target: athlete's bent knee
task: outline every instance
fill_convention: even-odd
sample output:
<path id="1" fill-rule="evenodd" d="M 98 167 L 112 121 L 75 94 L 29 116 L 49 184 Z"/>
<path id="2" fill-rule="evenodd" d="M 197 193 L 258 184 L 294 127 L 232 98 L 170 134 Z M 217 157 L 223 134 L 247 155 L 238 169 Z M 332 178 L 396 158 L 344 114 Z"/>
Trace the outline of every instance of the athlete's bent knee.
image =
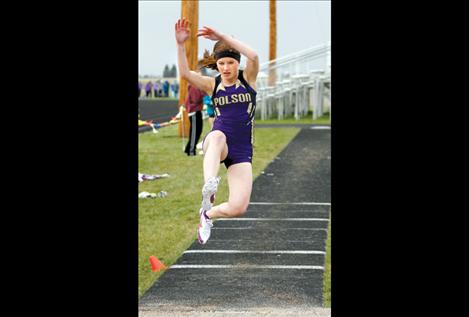
<path id="1" fill-rule="evenodd" d="M 233 204 L 232 207 L 231 211 L 233 216 L 236 217 L 238 217 L 243 215 L 246 213 L 248 205 L 248 203 L 235 203 L 237 204 Z"/>
<path id="2" fill-rule="evenodd" d="M 210 144 L 212 144 L 223 145 L 225 142 L 226 144 L 226 137 L 223 132 L 217 131 L 212 131 L 210 137 Z"/>

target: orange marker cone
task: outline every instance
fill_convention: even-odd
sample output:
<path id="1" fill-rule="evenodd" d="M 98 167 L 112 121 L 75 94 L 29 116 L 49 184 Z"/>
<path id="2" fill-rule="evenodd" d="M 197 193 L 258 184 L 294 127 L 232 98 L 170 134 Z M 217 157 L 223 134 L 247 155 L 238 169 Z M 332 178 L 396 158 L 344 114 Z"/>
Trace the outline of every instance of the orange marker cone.
<path id="1" fill-rule="evenodd" d="M 150 256 L 150 262 L 152 267 L 152 271 L 155 272 L 159 271 L 160 270 L 168 268 L 160 261 L 155 257 L 154 256 Z"/>

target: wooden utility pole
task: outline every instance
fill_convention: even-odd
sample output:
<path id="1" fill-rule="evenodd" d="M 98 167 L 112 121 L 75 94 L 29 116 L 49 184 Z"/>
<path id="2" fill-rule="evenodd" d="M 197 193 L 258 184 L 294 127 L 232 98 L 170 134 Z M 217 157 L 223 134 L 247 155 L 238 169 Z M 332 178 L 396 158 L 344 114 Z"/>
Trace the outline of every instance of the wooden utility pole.
<path id="1" fill-rule="evenodd" d="M 276 28 L 277 30 L 276 21 L 276 0 L 270 0 L 269 7 L 269 18 L 270 23 L 269 44 L 269 61 L 276 60 L 276 41 L 277 43 L 276 34 Z M 274 86 L 276 81 L 276 74 L 275 69 L 271 69 L 270 67 L 274 66 L 273 64 L 269 64 L 269 69 L 268 86 Z"/>
<path id="2" fill-rule="evenodd" d="M 198 27 L 198 10 L 199 6 L 198 0 L 181 0 L 181 18 L 186 18 L 189 22 L 190 34 L 188 39 L 185 43 L 186 56 L 190 70 L 196 70 L 198 59 L 198 39 L 197 35 Z M 188 137 L 189 131 L 189 119 L 186 111 L 183 111 L 182 116 L 184 123 L 184 130 L 182 123 L 179 123 L 179 137 Z M 179 81 L 180 85 L 179 106 L 184 104 L 187 93 L 188 82 L 180 76 Z"/>

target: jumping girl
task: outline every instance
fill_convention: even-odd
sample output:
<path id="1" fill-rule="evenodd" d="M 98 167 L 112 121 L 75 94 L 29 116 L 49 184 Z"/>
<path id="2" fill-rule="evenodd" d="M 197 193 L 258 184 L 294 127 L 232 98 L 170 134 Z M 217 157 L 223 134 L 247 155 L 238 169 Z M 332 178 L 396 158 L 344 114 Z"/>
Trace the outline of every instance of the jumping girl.
<path id="1" fill-rule="evenodd" d="M 257 53 L 245 44 L 227 35 L 205 26 L 199 30 L 197 36 L 216 41 L 211 56 L 207 51 L 204 55 L 203 66 L 216 70 L 221 73 L 214 78 L 201 75 L 189 69 L 184 44 L 189 36 L 189 22 L 183 18 L 178 20 L 175 26 L 175 32 L 178 55 L 178 64 L 180 75 L 190 83 L 211 96 L 216 116 L 211 132 L 205 138 L 203 144 L 204 157 L 203 166 L 205 184 L 202 189 L 202 203 L 199 211 L 200 217 L 198 232 L 198 239 L 201 244 L 205 244 L 209 239 L 213 218 L 229 218 L 243 215 L 246 211 L 249 204 L 252 187 L 252 141 L 256 100 L 256 80 L 259 68 L 259 62 Z M 214 207 L 213 204 L 220 179 L 218 175 L 220 163 L 224 163 L 227 169 L 227 175 L 229 190 L 229 200 Z M 246 66 L 244 70 L 239 69 L 241 54 L 247 58 Z"/>

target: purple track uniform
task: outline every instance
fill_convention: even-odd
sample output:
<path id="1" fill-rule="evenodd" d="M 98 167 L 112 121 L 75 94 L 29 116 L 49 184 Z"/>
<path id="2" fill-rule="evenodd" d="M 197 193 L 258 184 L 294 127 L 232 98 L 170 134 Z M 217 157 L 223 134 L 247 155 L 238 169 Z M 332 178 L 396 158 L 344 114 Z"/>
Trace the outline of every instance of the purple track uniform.
<path id="1" fill-rule="evenodd" d="M 243 77 L 242 71 L 239 71 L 238 78 L 236 84 L 226 87 L 222 84 L 220 75 L 216 77 L 215 88 L 212 97 L 212 101 L 216 116 L 213 126 L 212 131 L 219 130 L 225 134 L 228 148 L 228 154 L 225 160 L 221 162 L 225 164 L 226 168 L 234 164 L 245 162 L 252 162 L 253 151 L 252 147 L 253 139 L 254 119 L 256 104 L 256 92 L 246 81 Z"/>

